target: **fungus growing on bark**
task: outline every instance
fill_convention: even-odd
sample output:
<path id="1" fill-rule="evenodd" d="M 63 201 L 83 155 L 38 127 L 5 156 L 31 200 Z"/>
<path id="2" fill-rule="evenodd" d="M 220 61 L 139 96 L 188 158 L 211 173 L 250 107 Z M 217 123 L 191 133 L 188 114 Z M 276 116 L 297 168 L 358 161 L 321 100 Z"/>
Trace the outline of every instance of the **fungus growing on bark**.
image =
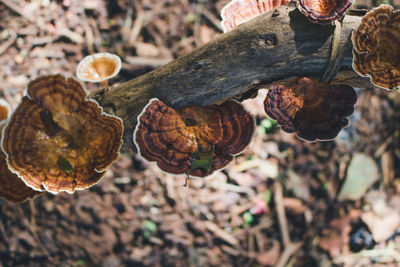
<path id="1" fill-rule="evenodd" d="M 299 138 L 309 141 L 324 140 L 329 140 L 335 138 L 342 128 L 348 124 L 348 118 L 353 112 L 357 97 L 355 92 L 351 86 L 340 84 L 335 84 L 327 85 L 318 81 L 307 78 L 301 78 L 284 82 L 276 86 L 271 87 L 264 102 L 265 111 L 272 119 L 276 120 L 281 127 L 286 132 L 291 133 L 295 132 Z"/>
<path id="2" fill-rule="evenodd" d="M 353 70 L 362 76 L 370 77 L 370 81 L 375 85 L 387 89 L 393 89 L 400 88 L 400 11 L 394 11 L 392 7 L 388 5 L 382 5 L 369 12 L 364 16 L 358 29 L 354 31 L 352 36 L 353 48 Z"/>
<path id="3" fill-rule="evenodd" d="M 283 5 L 287 5 L 291 0 L 233 0 L 224 7 L 221 12 L 222 21 L 221 22 L 224 32 L 226 32 L 234 28 L 239 25 L 248 21 L 264 13 Z"/>
<path id="4" fill-rule="evenodd" d="M 166 105 L 158 99 L 151 99 L 138 118 L 138 122 L 134 134 L 134 142 L 141 156 L 149 162 L 156 162 L 159 168 L 166 172 L 174 174 L 185 174 L 196 177 L 206 177 L 215 171 L 224 167 L 232 160 L 233 156 L 241 152 L 250 142 L 253 135 L 255 125 L 253 117 L 247 112 L 241 104 L 233 100 L 228 101 L 221 105 L 197 106 L 188 107 L 180 110 L 176 110 Z"/>
<path id="5" fill-rule="evenodd" d="M 116 76 L 119 72 L 121 68 L 121 59 L 116 55 L 108 53 L 98 53 L 87 56 L 78 63 L 76 74 L 79 80 L 89 82 L 96 83 L 100 83 L 103 87 L 108 88 L 108 80 Z"/>
<path id="6" fill-rule="evenodd" d="M 78 189 L 84 189 L 98 182 L 103 175 L 105 170 L 117 159 L 122 141 L 123 126 L 120 119 L 110 115 L 105 114 L 96 102 L 92 100 L 87 100 L 86 92 L 79 82 L 71 78 L 66 79 L 63 75 L 56 75 L 42 76 L 28 83 L 28 95 L 23 98 L 21 103 L 12 115 L 3 133 L 2 146 L 6 156 L 7 163 L 11 171 L 17 174 L 27 185 L 36 190 L 45 189 L 53 193 L 64 191 L 71 193 Z"/>
<path id="7" fill-rule="evenodd" d="M 297 5 L 298 9 L 311 21 L 317 23 L 323 24 L 332 22 L 341 18 L 344 16 L 348 8 L 350 8 L 353 3 L 353 0 L 298 0 Z"/>

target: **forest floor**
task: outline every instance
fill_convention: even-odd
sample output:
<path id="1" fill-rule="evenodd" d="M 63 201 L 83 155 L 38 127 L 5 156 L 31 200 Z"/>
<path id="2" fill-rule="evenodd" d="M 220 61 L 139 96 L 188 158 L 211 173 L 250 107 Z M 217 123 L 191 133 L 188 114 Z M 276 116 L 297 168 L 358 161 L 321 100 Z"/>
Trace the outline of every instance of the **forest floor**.
<path id="1" fill-rule="evenodd" d="M 188 186 L 184 188 L 185 178 L 163 174 L 153 165 L 148 165 L 134 153 L 122 153 L 119 159 L 107 172 L 101 182 L 87 190 L 74 193 L 46 194 L 31 201 L 16 206 L 0 199 L 0 266 L 273 266 L 283 262 L 290 266 L 400 266 L 400 95 L 398 91 L 388 92 L 381 89 L 356 88 L 358 100 L 349 124 L 334 141 L 309 143 L 285 133 L 264 114 L 262 103 L 267 90 L 260 90 L 257 98 L 245 100 L 245 105 L 257 118 L 256 135 L 250 146 L 225 169 L 204 180 L 190 180 Z M 26 84 L 38 75 L 61 73 L 74 77 L 77 64 L 84 56 L 94 52 L 111 52 L 120 55 L 124 64 L 120 75 L 112 81 L 113 86 L 152 70 L 188 52 L 222 34 L 219 12 L 228 0 L 213 1 L 209 0 L 117 0 L 113 1 L 89 0 L 0 0 L 0 97 L 6 99 L 15 109 L 25 92 Z M 368 8 L 374 6 L 371 0 L 356 1 L 356 5 Z M 97 89 L 96 84 L 85 84 L 90 93 Z M 387 1 L 399 8 L 400 0 Z M 343 185 L 353 183 L 353 188 Z"/>

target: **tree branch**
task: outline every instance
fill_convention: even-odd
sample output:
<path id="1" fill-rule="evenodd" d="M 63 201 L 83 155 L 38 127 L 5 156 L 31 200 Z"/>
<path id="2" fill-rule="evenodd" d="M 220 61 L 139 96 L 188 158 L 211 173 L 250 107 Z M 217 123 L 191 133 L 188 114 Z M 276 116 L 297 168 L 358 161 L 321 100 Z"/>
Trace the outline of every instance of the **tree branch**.
<path id="1" fill-rule="evenodd" d="M 124 83 L 108 92 L 97 92 L 94 97 L 107 112 L 123 118 L 125 128 L 124 139 L 125 143 L 124 150 L 132 146 L 132 136 L 138 115 L 149 100 L 156 97 L 172 107 L 179 108 L 194 105 L 206 105 L 224 101 L 233 97 L 240 98 L 267 84 L 295 76 L 321 77 L 329 62 L 331 46 L 331 39 L 335 29 L 335 25 L 320 25 L 309 22 L 296 8 L 292 7 L 281 7 L 256 18 L 217 38 L 187 54 L 153 71 Z M 362 18 L 354 16 L 346 16 L 342 23 L 339 47 L 348 47 L 343 53 L 343 59 L 341 63 L 341 69 L 351 69 L 352 59 L 350 38 L 352 30 L 358 27 Z"/>

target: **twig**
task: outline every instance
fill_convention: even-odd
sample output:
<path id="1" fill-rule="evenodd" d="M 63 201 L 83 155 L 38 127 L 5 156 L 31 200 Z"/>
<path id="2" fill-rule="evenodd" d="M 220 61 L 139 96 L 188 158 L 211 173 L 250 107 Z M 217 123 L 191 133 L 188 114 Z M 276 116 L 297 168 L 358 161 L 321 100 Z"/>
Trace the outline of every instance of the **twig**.
<path id="1" fill-rule="evenodd" d="M 27 218 L 24 212 L 22 211 L 21 206 L 18 206 L 18 211 L 21 216 L 22 219 L 27 227 L 29 231 L 32 235 L 41 249 L 45 254 L 49 261 L 53 262 L 54 260 L 50 254 L 50 253 L 46 247 L 38 236 L 34 225 L 31 224 Z M 31 214 L 35 212 L 31 210 Z M 30 208 L 32 207 L 30 202 Z"/>
<path id="2" fill-rule="evenodd" d="M 383 142 L 378 148 L 375 152 L 374 155 L 375 158 L 379 158 L 386 150 L 386 149 L 388 146 L 393 140 L 393 135 L 390 136 L 390 137 L 386 139 L 387 140 Z"/>
<path id="3" fill-rule="evenodd" d="M 128 42 L 130 45 L 134 45 L 142 29 L 145 25 L 149 23 L 153 15 L 151 12 L 147 12 L 139 11 L 137 13 L 137 17 L 129 34 L 128 41 Z"/>
<path id="4" fill-rule="evenodd" d="M 245 193 L 249 195 L 252 195 L 251 189 L 227 183 L 215 182 L 210 182 L 209 184 L 208 182 L 208 187 L 215 188 L 213 189 L 218 189 L 226 191 L 230 191 L 238 193 Z"/>
<path id="5" fill-rule="evenodd" d="M 20 6 L 16 4 L 12 1 L 8 0 L 1 0 L 1 2 L 14 12 L 25 18 L 31 22 L 34 22 L 35 24 L 35 19 L 29 14 L 27 14 L 21 11 L 23 10 Z"/>
<path id="6" fill-rule="evenodd" d="M 8 248 L 9 247 L 8 243 L 9 245 L 9 240 L 5 231 L 4 226 L 1 220 L 0 221 L 0 232 L 3 239 L 7 245 L 6 247 Z"/>
<path id="7" fill-rule="evenodd" d="M 0 1 L 10 9 L 26 19 L 31 22 L 36 24 L 37 27 L 42 30 L 48 32 L 48 29 L 46 25 L 42 20 L 38 20 L 33 16 L 31 14 L 25 13 L 21 7 L 9 0 L 0 0 Z M 65 37 L 78 44 L 82 44 L 84 40 L 82 36 L 80 34 L 76 33 L 65 27 L 61 28 L 57 28 L 56 31 L 56 35 Z"/>
<path id="8" fill-rule="evenodd" d="M 47 31 L 46 26 L 43 22 L 37 20 L 30 14 L 23 12 L 23 8 L 20 7 L 20 6 L 9 0 L 0 0 L 0 1 L 10 9 L 16 13 L 23 17 L 29 21 L 36 24 L 39 29 Z"/>
<path id="9" fill-rule="evenodd" d="M 121 31 L 122 33 L 122 37 L 124 42 L 127 42 L 129 39 L 129 35 L 132 24 L 133 7 L 131 6 L 129 6 L 126 13 L 126 17 Z"/>
<path id="10" fill-rule="evenodd" d="M 204 8 L 200 11 L 203 16 L 204 16 L 217 28 L 222 32 L 223 32 L 223 29 L 221 25 L 221 20 L 214 16 L 210 11 L 205 8 Z"/>
<path id="11" fill-rule="evenodd" d="M 85 37 L 86 43 L 89 53 L 90 54 L 94 54 L 94 35 L 93 31 L 88 23 L 85 23 L 84 27 L 85 29 Z"/>
<path id="12" fill-rule="evenodd" d="M 0 55 L 2 54 L 15 42 L 17 35 L 14 31 L 10 30 L 9 32 L 10 36 L 10 38 L 4 43 L 0 46 Z"/>
<path id="13" fill-rule="evenodd" d="M 356 253 L 348 255 L 341 256 L 334 259 L 333 260 L 334 263 L 337 264 L 345 263 L 353 265 L 356 262 L 358 262 L 363 258 L 369 259 L 374 258 L 375 263 L 376 262 L 383 263 L 383 260 L 387 258 L 390 259 L 385 261 L 387 263 L 400 263 L 400 253 L 394 248 L 388 248 L 384 249 L 380 249 L 366 250 Z"/>
<path id="14" fill-rule="evenodd" d="M 198 3 L 196 7 L 195 14 L 194 34 L 195 42 L 196 47 L 197 47 L 201 46 L 200 31 L 202 17 L 201 16 L 202 11 L 204 8 L 204 2 L 203 0 L 199 0 Z"/>
<path id="15" fill-rule="evenodd" d="M 282 236 L 282 240 L 285 248 L 291 243 L 288 227 L 287 220 L 285 213 L 285 210 L 283 200 L 283 191 L 282 186 L 280 182 L 276 182 L 274 186 L 274 199 L 280 228 Z"/>
<path id="16" fill-rule="evenodd" d="M 141 66 L 147 66 L 155 68 L 163 65 L 169 63 L 167 62 L 171 61 L 171 58 L 157 58 L 139 57 L 131 56 L 127 56 L 124 58 L 130 65 Z M 129 68 L 129 66 L 125 66 L 128 68 Z"/>
<path id="17" fill-rule="evenodd" d="M 280 256 L 278 261 L 275 266 L 276 267 L 284 267 L 292 255 L 301 247 L 302 243 L 303 242 L 298 242 L 294 243 L 291 243 L 287 246 L 285 248 L 283 252 Z"/>
<path id="18" fill-rule="evenodd" d="M 330 57 L 328 63 L 321 80 L 323 82 L 327 82 L 327 83 L 331 82 L 336 75 L 339 70 L 340 67 L 343 59 L 343 47 L 339 47 L 340 42 L 342 25 L 339 21 L 335 21 L 335 28 L 334 32 L 332 36 L 331 47 Z"/>
<path id="19" fill-rule="evenodd" d="M 302 242 L 291 243 L 288 227 L 287 220 L 285 213 L 285 210 L 283 202 L 283 191 L 282 186 L 280 182 L 276 182 L 274 186 L 274 199 L 278 217 L 279 224 L 281 232 L 282 237 L 282 241 L 284 245 L 284 251 L 280 256 L 278 261 L 275 267 L 284 267 L 287 262 L 290 258 L 301 246 Z"/>
<path id="20" fill-rule="evenodd" d="M 233 246 L 237 246 L 239 243 L 239 241 L 231 235 L 229 234 L 214 223 L 210 221 L 206 221 L 205 224 L 206 229 L 212 232 L 218 237 L 222 239 Z"/>

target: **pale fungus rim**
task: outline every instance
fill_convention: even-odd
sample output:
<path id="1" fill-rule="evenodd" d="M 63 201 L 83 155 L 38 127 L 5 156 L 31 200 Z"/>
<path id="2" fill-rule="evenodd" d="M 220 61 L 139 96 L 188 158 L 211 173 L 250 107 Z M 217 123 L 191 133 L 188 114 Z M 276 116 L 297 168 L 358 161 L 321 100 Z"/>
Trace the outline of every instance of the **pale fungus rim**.
<path id="1" fill-rule="evenodd" d="M 285 132 L 287 134 L 294 135 L 294 136 L 302 141 L 309 143 L 322 142 L 332 141 L 336 139 L 339 135 L 342 130 L 350 126 L 350 116 L 352 116 L 354 112 L 351 115 L 343 117 L 346 119 L 346 125 L 343 126 L 336 135 L 335 137 L 331 138 L 316 138 L 313 140 L 308 140 L 300 136 L 299 137 L 298 131 L 297 129 L 292 132 L 289 132 L 281 128 L 286 125 L 282 124 L 280 124 L 277 119 L 275 119 L 269 115 L 266 111 L 266 101 L 268 97 L 268 92 L 267 94 L 263 102 L 264 104 L 264 111 L 268 117 L 276 122 L 279 127 L 281 131 Z M 278 84 L 274 85 L 272 89 L 270 88 L 269 87 L 268 91 L 276 89 L 280 86 L 282 85 L 286 88 L 289 88 L 284 83 L 282 84 Z M 305 78 L 309 79 L 314 82 L 317 80 L 313 79 L 312 79 L 308 77 L 303 77 L 296 80 L 298 81 L 301 79 Z M 333 83 L 329 84 L 325 84 L 327 87 L 331 85 L 340 85 L 342 84 Z M 358 98 L 357 93 L 356 92 L 356 103 L 353 104 L 353 108 L 356 105 Z"/>
<path id="2" fill-rule="evenodd" d="M 133 142 L 136 147 L 138 151 L 137 153 L 141 159 L 145 162 L 150 165 L 156 165 L 158 170 L 162 173 L 167 175 L 171 175 L 179 177 L 188 177 L 194 179 L 198 179 L 200 180 L 207 179 L 220 172 L 226 168 L 231 164 L 232 164 L 233 160 L 232 160 L 222 168 L 216 170 L 209 174 L 205 176 L 200 176 L 190 175 L 185 173 L 177 174 L 168 172 L 161 169 L 158 165 L 158 161 L 150 161 L 143 157 L 141 153 L 140 146 L 137 144 L 136 139 L 137 132 L 139 128 L 140 121 L 140 117 L 144 114 L 148 106 L 149 106 L 155 101 L 159 101 L 166 105 L 164 102 L 155 97 L 156 98 L 151 98 L 137 117 L 137 121 L 133 135 Z M 247 111 L 247 110 L 243 104 L 235 99 L 230 99 L 227 101 L 233 101 L 237 103 L 242 106 L 242 107 L 251 117 L 252 124 L 253 130 L 252 134 L 250 138 L 250 142 L 239 152 L 235 154 L 229 154 L 235 157 L 243 153 L 244 150 L 254 141 L 254 137 L 256 133 L 256 121 L 254 115 Z"/>
<path id="3" fill-rule="evenodd" d="M 89 55 L 83 58 L 79 63 L 76 70 L 76 75 L 79 80 L 84 82 L 99 83 L 107 81 L 117 76 L 121 69 L 122 65 L 122 63 L 120 57 L 114 54 L 106 52 L 100 52 L 102 53 L 97 53 Z M 84 76 L 83 75 L 84 69 L 87 68 L 90 63 L 99 58 L 107 58 L 111 59 L 115 62 L 116 66 L 114 72 L 110 75 L 102 79 L 91 79 Z"/>
<path id="4" fill-rule="evenodd" d="M 376 84 L 373 80 L 373 76 L 369 73 L 364 74 L 359 72 L 357 65 L 355 62 L 355 57 L 360 56 L 367 54 L 371 54 L 372 53 L 367 51 L 361 52 L 359 52 L 356 47 L 355 42 L 358 29 L 363 23 L 367 23 L 366 19 L 368 15 L 372 15 L 371 16 L 375 13 L 379 14 L 378 10 L 382 9 L 382 10 L 387 8 L 390 9 L 391 13 L 393 14 L 397 12 L 400 12 L 400 10 L 396 10 L 390 5 L 386 4 L 382 4 L 376 7 L 375 7 L 368 12 L 363 16 L 360 24 L 357 30 L 353 30 L 351 37 L 352 47 L 353 47 L 352 56 L 353 54 L 352 63 L 352 68 L 355 73 L 362 77 L 368 78 L 371 84 L 375 87 L 386 90 L 387 91 L 392 91 L 400 89 L 400 83 L 394 87 L 392 88 L 385 87 L 381 85 Z"/>
<path id="5" fill-rule="evenodd" d="M 11 167 L 9 163 L 9 154 L 5 151 L 4 146 L 5 132 L 7 127 L 11 120 L 11 116 L 7 121 L 4 120 L 4 126 L 1 131 L 1 135 L 0 146 L 2 151 L 6 157 L 6 162 L 8 167 L 11 172 L 15 174 L 23 181 L 25 185 L 32 189 L 36 191 L 44 192 L 48 192 L 56 195 L 62 192 L 66 192 L 67 193 L 72 194 L 76 191 L 79 191 L 87 189 L 99 183 L 103 179 L 101 179 L 105 174 L 105 170 L 109 168 L 115 161 L 117 161 L 120 155 L 120 150 L 123 143 L 123 138 L 124 126 L 122 118 L 108 113 L 104 112 L 103 107 L 99 105 L 99 103 L 93 99 L 89 99 L 87 91 L 85 87 L 81 82 L 77 81 L 85 92 L 86 93 L 85 102 L 93 102 L 98 106 L 95 108 L 100 108 L 100 116 L 104 115 L 108 117 L 115 118 L 121 122 L 121 133 L 122 131 L 121 141 L 116 154 L 115 158 L 111 160 L 109 165 L 108 165 L 103 169 L 98 169 L 94 168 L 94 171 L 98 173 L 104 172 L 104 174 L 100 177 L 98 181 L 86 187 L 79 188 L 75 187 L 72 191 L 67 189 L 60 189 L 56 191 L 49 190 L 44 183 L 44 180 L 41 184 L 44 189 L 35 188 L 34 186 L 29 184 L 22 175 L 20 175 L 18 171 Z M 34 79 L 31 80 L 26 86 L 26 92 L 28 92 L 28 87 L 31 81 L 35 80 L 43 75 L 39 75 Z M 60 74 L 66 80 L 70 79 L 77 80 L 73 77 L 70 77 Z M 32 102 L 32 100 L 28 94 L 25 95 L 28 97 Z M 54 76 L 52 75 L 45 75 L 43 76 Z M 1 120 L 0 125 L 3 123 Z"/>

